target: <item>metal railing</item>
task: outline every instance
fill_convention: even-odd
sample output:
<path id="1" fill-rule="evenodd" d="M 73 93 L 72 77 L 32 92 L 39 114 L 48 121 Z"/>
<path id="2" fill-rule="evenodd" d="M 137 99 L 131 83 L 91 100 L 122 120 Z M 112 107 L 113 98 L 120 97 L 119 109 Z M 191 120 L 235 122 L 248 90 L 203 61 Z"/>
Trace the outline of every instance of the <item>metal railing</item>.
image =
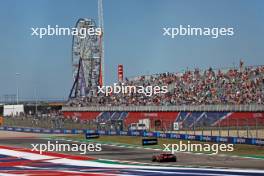
<path id="1" fill-rule="evenodd" d="M 87 111 L 97 111 L 101 112 L 106 111 L 119 111 L 124 112 L 122 111 L 147 112 L 151 112 L 155 111 L 159 112 L 161 111 L 165 112 L 182 111 L 215 111 L 220 112 L 224 111 L 241 112 L 263 112 L 264 110 L 264 105 L 252 104 L 248 104 L 250 105 L 189 105 L 169 106 L 96 106 L 76 107 L 70 107 L 68 106 L 62 107 L 62 111 L 80 111 L 78 112 Z"/>

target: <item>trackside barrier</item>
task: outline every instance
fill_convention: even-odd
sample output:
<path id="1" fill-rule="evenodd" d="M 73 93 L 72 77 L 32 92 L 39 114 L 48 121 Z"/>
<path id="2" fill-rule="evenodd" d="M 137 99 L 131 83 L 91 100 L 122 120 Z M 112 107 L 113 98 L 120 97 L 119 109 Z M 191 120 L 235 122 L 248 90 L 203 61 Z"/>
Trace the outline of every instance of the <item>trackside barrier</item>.
<path id="1" fill-rule="evenodd" d="M 0 130 L 10 131 L 23 132 L 39 133 L 54 134 L 87 134 L 109 135 L 130 136 L 135 136 L 163 138 L 173 139 L 190 140 L 198 141 L 211 142 L 224 143 L 243 144 L 256 145 L 260 145 L 264 146 L 264 139 L 249 138 L 235 137 L 210 136 L 182 134 L 172 133 L 157 132 L 137 131 L 116 131 L 94 130 L 82 129 L 84 130 L 74 129 L 71 130 L 67 129 L 50 129 L 32 128 L 14 127 L 2 126 L 1 125 Z"/>

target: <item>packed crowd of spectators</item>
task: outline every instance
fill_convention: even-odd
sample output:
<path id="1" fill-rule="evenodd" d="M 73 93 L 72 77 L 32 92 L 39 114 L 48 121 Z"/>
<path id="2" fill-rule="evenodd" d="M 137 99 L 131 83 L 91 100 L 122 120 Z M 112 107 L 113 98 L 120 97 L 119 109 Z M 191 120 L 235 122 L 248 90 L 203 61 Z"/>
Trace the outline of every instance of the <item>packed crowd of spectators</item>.
<path id="1" fill-rule="evenodd" d="M 183 73 L 166 73 L 148 76 L 143 76 L 131 79 L 126 79 L 123 83 L 123 85 L 146 86 L 152 85 L 153 86 L 168 86 L 168 92 L 164 94 L 160 93 L 151 96 L 147 96 L 143 94 L 128 94 L 120 93 L 107 96 L 103 94 L 99 94 L 95 96 L 75 98 L 69 100 L 67 105 L 80 107 L 87 106 L 120 106 L 143 105 L 204 105 L 227 104 L 264 104 L 264 66 L 250 67 L 244 67 L 242 62 L 239 68 L 233 68 L 225 70 L 214 70 L 210 68 L 204 71 L 197 69 L 192 71 L 188 70 Z"/>

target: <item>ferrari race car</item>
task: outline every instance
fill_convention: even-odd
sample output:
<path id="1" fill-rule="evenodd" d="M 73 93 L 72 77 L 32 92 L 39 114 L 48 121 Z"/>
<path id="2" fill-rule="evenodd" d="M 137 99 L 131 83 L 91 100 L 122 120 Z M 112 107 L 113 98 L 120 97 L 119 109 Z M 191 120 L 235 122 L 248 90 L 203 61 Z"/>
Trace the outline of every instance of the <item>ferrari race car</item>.
<path id="1" fill-rule="evenodd" d="M 152 157 L 152 162 L 176 162 L 177 160 L 177 159 L 176 155 L 169 153 L 161 153 L 163 154 L 155 155 Z"/>

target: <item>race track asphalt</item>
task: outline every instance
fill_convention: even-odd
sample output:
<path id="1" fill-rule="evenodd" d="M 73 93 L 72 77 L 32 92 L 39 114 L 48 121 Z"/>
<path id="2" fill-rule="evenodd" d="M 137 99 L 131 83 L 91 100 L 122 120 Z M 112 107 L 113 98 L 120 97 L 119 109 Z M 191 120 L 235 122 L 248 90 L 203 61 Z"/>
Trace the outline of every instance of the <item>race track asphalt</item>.
<path id="1" fill-rule="evenodd" d="M 264 160 L 262 159 L 242 158 L 238 157 L 224 156 L 199 154 L 183 153 L 176 153 L 178 161 L 173 163 L 154 163 L 159 165 L 182 166 L 192 166 L 196 167 L 198 166 L 213 167 L 234 168 L 257 169 L 264 170 Z M 87 152 L 86 156 L 92 157 L 98 159 L 117 160 L 122 161 L 139 162 L 153 164 L 152 160 L 151 162 L 152 155 L 161 153 L 161 151 L 149 150 L 145 149 L 133 148 L 129 148 L 117 146 L 109 145 L 102 145 L 102 151 L 98 152 Z M 49 140 L 51 143 L 55 143 L 55 141 L 50 139 L 46 139 L 44 135 L 36 136 L 35 134 L 17 135 L 10 136 L 4 135 L 2 131 L 0 131 L 0 145 L 16 147 L 20 147 L 32 149 L 32 144 L 47 144 Z M 83 155 L 78 152 L 67 152 L 65 153 L 76 155 Z M 74 142 L 64 141 L 58 141 L 60 144 L 65 143 L 69 144 Z"/>

